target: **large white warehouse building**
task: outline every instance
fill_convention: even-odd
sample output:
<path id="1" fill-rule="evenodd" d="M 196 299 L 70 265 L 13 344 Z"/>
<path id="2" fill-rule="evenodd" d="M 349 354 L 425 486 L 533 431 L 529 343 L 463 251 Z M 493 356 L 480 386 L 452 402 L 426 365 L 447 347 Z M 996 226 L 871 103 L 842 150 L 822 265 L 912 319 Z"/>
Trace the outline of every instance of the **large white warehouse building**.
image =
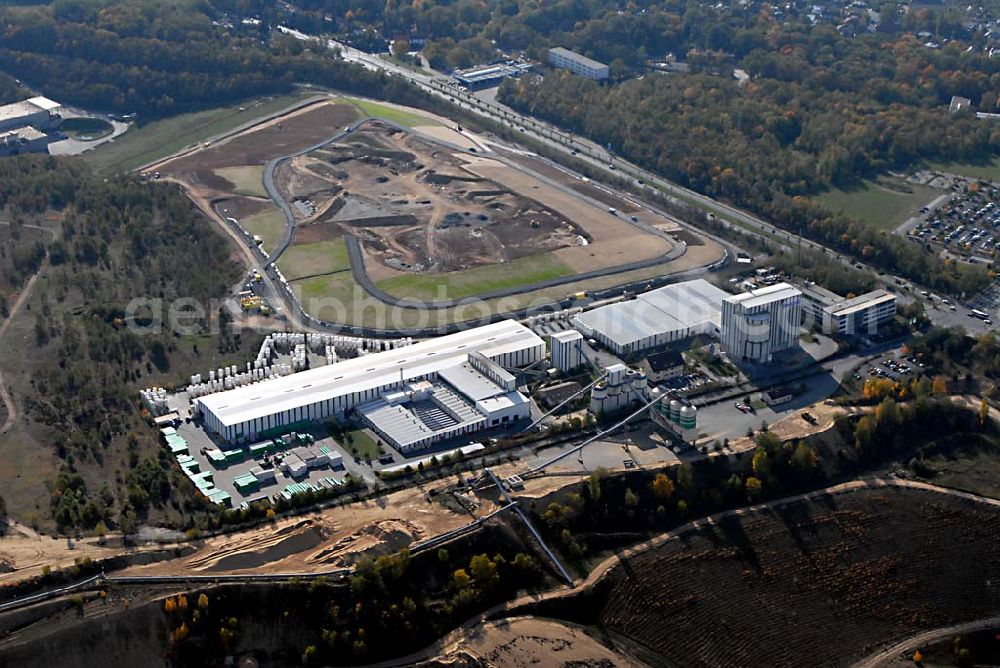
<path id="1" fill-rule="evenodd" d="M 546 352 L 544 341 L 518 322 L 508 320 L 417 343 L 410 346 L 350 359 L 314 369 L 194 399 L 195 409 L 202 414 L 205 427 L 231 442 L 256 440 L 263 433 L 297 424 L 344 416 L 346 411 L 381 398 L 385 393 L 403 389 L 412 381 L 435 380 L 442 371 L 467 363 L 470 353 L 477 353 L 505 368 L 523 367 L 544 359 Z"/>
<path id="2" fill-rule="evenodd" d="M 670 285 L 638 295 L 635 300 L 612 304 L 581 313 L 573 318 L 573 324 L 588 337 L 594 338 L 617 354 L 624 355 L 653 348 L 701 334 L 717 336 L 719 332 L 722 302 L 730 294 L 701 279 Z"/>
<path id="3" fill-rule="evenodd" d="M 798 346 L 802 314 L 802 292 L 787 283 L 777 284 L 738 295 L 727 296 L 722 302 L 722 348 L 734 358 L 758 363 L 771 362 L 774 353 Z"/>
<path id="4" fill-rule="evenodd" d="M 31 126 L 41 130 L 46 130 L 57 125 L 61 119 L 58 114 L 61 105 L 47 98 L 39 96 L 18 102 L 0 106 L 0 131 L 4 131 Z"/>

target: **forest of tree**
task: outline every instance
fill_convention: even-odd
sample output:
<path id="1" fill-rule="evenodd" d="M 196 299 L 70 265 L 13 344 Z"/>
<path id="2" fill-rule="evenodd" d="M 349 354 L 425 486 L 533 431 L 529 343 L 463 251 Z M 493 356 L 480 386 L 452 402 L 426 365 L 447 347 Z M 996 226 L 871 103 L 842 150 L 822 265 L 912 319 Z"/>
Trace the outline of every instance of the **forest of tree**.
<path id="1" fill-rule="evenodd" d="M 778 30 L 768 33 L 769 47 L 750 51 L 741 63 L 754 79 L 744 86 L 725 78 L 696 73 L 679 77 L 651 76 L 609 86 L 563 73 L 505 83 L 499 96 L 507 103 L 613 147 L 616 152 L 694 190 L 743 206 L 782 226 L 805 233 L 833 247 L 945 290 L 972 292 L 987 279 L 983 270 L 944 264 L 908 242 L 829 211 L 808 197 L 832 186 L 848 186 L 890 169 L 906 169 L 928 160 L 972 162 L 988 160 L 1000 150 L 1000 127 L 966 114 L 948 114 L 947 105 L 952 94 L 994 102 L 1000 90 L 1000 66 L 958 48 L 930 51 L 908 36 L 892 40 L 880 36 L 843 38 L 830 28 L 818 28 L 809 32 Z"/>
<path id="2" fill-rule="evenodd" d="M 954 9 L 910 13 L 877 34 L 845 37 L 829 26 L 810 27 L 798 19 L 779 26 L 767 12 L 747 15 L 695 1 L 652 2 L 473 0 L 370 3 L 362 0 L 300 0 L 294 8 L 268 0 L 178 0 L 167 3 L 112 0 L 59 0 L 49 4 L 0 10 L 0 68 L 82 107 L 156 117 L 253 95 L 285 92 L 296 82 L 309 82 L 404 102 L 421 103 L 421 94 L 401 81 L 346 64 L 327 48 L 280 35 L 271 27 L 284 22 L 315 33 L 331 33 L 380 50 L 391 37 L 427 40 L 422 50 L 435 66 L 449 68 L 474 64 L 514 50 L 539 58 L 547 47 L 560 43 L 611 63 L 616 77 L 639 72 L 648 60 L 672 52 L 694 64 L 691 75 L 635 77 L 610 86 L 556 72 L 507 84 L 499 92 L 505 102 L 579 132 L 692 189 L 736 204 L 839 249 L 943 290 L 972 293 L 988 280 L 984 269 L 942 262 L 912 244 L 824 209 L 809 197 L 831 186 L 849 186 L 864 177 L 930 160 L 982 161 L 1000 152 L 1000 127 L 965 114 L 949 115 L 946 106 L 952 95 L 968 96 L 979 109 L 994 110 L 1000 97 L 1000 62 L 955 40 L 940 50 L 927 49 L 906 30 L 932 26 L 940 35 L 961 32 Z M 725 74 L 734 66 L 747 70 L 753 81 L 742 87 Z M 245 16 L 259 17 L 261 22 L 242 23 Z"/>
<path id="3" fill-rule="evenodd" d="M 49 443 L 64 468 L 50 482 L 52 516 L 60 526 L 93 528 L 101 521 L 108 527 L 143 519 L 151 507 L 161 507 L 173 498 L 177 509 L 194 501 L 183 496 L 180 479 L 169 482 L 170 460 L 141 421 L 137 392 L 148 384 L 149 375 L 168 373 L 172 353 L 181 343 L 172 331 L 136 332 L 125 319 L 126 306 L 133 298 L 190 299 L 202 304 L 223 294 L 238 277 L 240 268 L 228 260 L 228 244 L 181 193 L 167 184 L 152 186 L 128 175 L 105 180 L 94 177 L 77 161 L 34 156 L 0 160 L 0 217 L 30 220 L 42 214 L 59 216 L 59 239 L 41 242 L 40 264 L 48 251 L 46 279 L 35 292 L 24 316 L 33 322 L 33 336 L 22 343 L 23 369 L 5 369 L 9 377 L 30 372 L 30 381 L 15 384 L 39 441 Z M 190 319 L 200 331 L 209 332 L 208 315 Z"/>
<path id="4" fill-rule="evenodd" d="M 137 1 L 60 0 L 50 5 L 0 10 L 0 69 L 16 75 L 27 83 L 64 101 L 98 111 L 140 114 L 142 118 L 159 117 L 257 95 L 289 92 L 294 82 L 307 82 L 399 101 L 414 101 L 414 89 L 379 73 L 345 63 L 334 52 L 320 46 L 304 44 L 290 37 L 269 37 L 271 29 L 228 30 L 212 23 L 217 10 L 205 1 L 181 0 L 174 2 Z"/>

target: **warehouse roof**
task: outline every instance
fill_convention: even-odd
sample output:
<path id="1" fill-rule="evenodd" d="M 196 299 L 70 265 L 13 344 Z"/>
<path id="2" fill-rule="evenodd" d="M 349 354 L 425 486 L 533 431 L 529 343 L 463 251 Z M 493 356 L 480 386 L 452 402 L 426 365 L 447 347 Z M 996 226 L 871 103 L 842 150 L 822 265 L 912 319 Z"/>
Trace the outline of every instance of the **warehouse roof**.
<path id="1" fill-rule="evenodd" d="M 12 140 L 27 142 L 39 140 L 46 137 L 46 134 L 32 127 L 29 126 L 1 132 L 0 133 L 0 142 L 6 142 Z"/>
<path id="2" fill-rule="evenodd" d="M 467 362 L 445 369 L 439 373 L 439 377 L 445 381 L 463 395 L 474 401 L 502 394 L 503 390 L 492 381 Z"/>
<path id="3" fill-rule="evenodd" d="M 39 96 L 25 100 L 5 105 L 0 106 L 0 121 L 6 121 L 30 116 L 42 111 L 52 111 L 59 108 L 62 105 L 47 98 Z"/>
<path id="4" fill-rule="evenodd" d="M 512 391 L 501 395 L 477 401 L 477 408 L 486 413 L 492 413 L 528 403 L 529 401 L 524 395 L 516 391 Z"/>
<path id="5" fill-rule="evenodd" d="M 575 320 L 585 327 L 599 332 L 618 345 L 625 346 L 644 339 L 672 331 L 704 327 L 708 325 L 719 326 L 721 317 L 721 302 L 729 294 L 701 279 L 666 286 L 641 294 L 635 300 L 608 305 L 578 315 Z"/>
<path id="6" fill-rule="evenodd" d="M 462 363 L 470 352 L 479 351 L 489 358 L 545 344 L 538 336 L 516 321 L 507 320 L 420 342 L 413 345 L 351 359 L 290 375 L 202 397 L 195 400 L 225 425 L 232 425 L 325 400 L 423 377 Z"/>

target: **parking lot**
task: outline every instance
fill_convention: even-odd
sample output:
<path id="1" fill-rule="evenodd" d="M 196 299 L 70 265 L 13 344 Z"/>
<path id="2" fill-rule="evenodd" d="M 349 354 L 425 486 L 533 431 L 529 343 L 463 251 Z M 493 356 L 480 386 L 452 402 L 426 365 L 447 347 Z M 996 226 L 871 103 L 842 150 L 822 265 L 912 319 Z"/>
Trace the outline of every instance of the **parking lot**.
<path id="1" fill-rule="evenodd" d="M 996 206 L 1000 198 L 1000 192 L 994 187 L 979 187 L 963 181 L 959 187 L 961 191 L 936 201 L 937 206 L 926 206 L 921 209 L 921 216 L 909 237 L 936 247 L 942 247 L 953 253 L 968 257 L 977 257 L 984 261 L 990 261 L 1000 242 L 1000 207 Z"/>
<path id="2" fill-rule="evenodd" d="M 862 365 L 852 376 L 853 380 L 860 382 L 869 378 L 884 378 L 895 381 L 901 380 L 923 374 L 928 374 L 934 372 L 925 363 L 912 356 L 907 356 L 897 350 Z"/>

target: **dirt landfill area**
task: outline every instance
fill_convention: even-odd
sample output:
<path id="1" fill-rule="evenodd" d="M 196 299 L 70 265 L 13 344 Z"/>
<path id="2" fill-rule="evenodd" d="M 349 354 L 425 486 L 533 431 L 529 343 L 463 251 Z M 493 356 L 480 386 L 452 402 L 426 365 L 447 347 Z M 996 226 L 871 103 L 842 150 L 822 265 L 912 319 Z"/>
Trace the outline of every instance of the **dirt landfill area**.
<path id="1" fill-rule="evenodd" d="M 492 668 L 521 668 L 527 666 L 555 666 L 579 668 L 630 668 L 643 665 L 612 651 L 574 625 L 551 620 L 527 617 L 485 622 L 463 631 L 448 640 L 447 646 L 443 647 L 439 655 L 417 665 L 424 666 L 488 666 Z"/>
<path id="2" fill-rule="evenodd" d="M 164 562 L 131 568 L 125 573 L 134 575 L 212 573 L 300 573 L 323 572 L 353 565 L 361 558 L 393 553 L 416 542 L 473 522 L 473 515 L 456 513 L 427 498 L 425 489 L 411 488 L 373 500 L 285 519 L 247 531 L 209 538 L 203 541 L 191 555 Z M 481 502 L 476 515 L 484 514 L 493 509 L 488 502 Z"/>

